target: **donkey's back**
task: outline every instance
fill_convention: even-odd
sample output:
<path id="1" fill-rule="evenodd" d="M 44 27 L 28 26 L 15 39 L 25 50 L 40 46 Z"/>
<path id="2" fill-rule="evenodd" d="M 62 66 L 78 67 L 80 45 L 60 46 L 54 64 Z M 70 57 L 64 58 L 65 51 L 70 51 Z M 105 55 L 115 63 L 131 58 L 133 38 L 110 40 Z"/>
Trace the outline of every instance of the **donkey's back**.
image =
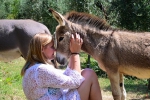
<path id="1" fill-rule="evenodd" d="M 109 68 L 106 70 L 110 69 L 112 73 L 112 69 L 118 69 L 120 73 L 122 73 L 128 75 L 135 76 L 139 78 L 150 78 L 150 33 L 138 33 L 126 31 L 115 31 L 112 35 L 111 39 L 110 40 L 109 46 L 107 46 L 107 50 L 105 52 L 105 56 L 103 57 L 103 61 L 105 64 L 105 66 L 108 65 L 107 67 L 111 66 L 111 68 Z"/>
<path id="2" fill-rule="evenodd" d="M 50 32 L 46 26 L 38 22 L 31 20 L 11 20 L 3 19 L 5 20 L 0 20 L 0 61 L 9 61 L 13 59 L 17 58 L 21 56 L 23 56 L 23 58 L 26 58 L 28 49 L 28 46 L 31 39 L 35 34 L 42 32 L 42 33 L 46 33 L 50 34 Z"/>

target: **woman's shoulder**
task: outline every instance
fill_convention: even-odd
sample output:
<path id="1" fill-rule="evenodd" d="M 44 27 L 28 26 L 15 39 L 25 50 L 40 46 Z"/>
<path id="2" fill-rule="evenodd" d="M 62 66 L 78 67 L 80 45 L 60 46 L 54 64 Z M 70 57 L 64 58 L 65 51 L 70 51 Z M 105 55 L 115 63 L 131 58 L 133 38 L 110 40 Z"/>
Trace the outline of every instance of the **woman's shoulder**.
<path id="1" fill-rule="evenodd" d="M 37 64 L 38 68 L 54 68 L 54 66 L 49 64 L 37 63 L 36 66 Z"/>
<path id="2" fill-rule="evenodd" d="M 43 72 L 52 73 L 56 73 L 63 74 L 64 72 L 64 70 L 58 69 L 56 69 L 53 65 L 49 64 L 37 64 L 38 66 L 38 72 L 42 72 L 43 74 Z"/>
<path id="3" fill-rule="evenodd" d="M 42 71 L 53 70 L 54 68 L 54 66 L 49 64 L 45 64 L 39 63 L 35 65 L 39 67 L 36 68 L 40 71 Z"/>
<path id="4" fill-rule="evenodd" d="M 53 65 L 50 65 L 41 63 L 37 63 L 33 65 L 29 68 L 27 69 L 29 70 L 33 70 L 42 69 L 40 70 L 44 69 L 43 70 L 45 69 L 54 68 Z"/>

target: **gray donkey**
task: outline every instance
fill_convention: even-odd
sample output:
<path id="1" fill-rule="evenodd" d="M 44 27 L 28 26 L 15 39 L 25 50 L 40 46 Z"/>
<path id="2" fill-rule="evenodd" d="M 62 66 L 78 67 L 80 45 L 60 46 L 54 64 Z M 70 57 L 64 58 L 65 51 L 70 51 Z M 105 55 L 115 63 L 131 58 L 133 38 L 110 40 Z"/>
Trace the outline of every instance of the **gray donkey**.
<path id="1" fill-rule="evenodd" d="M 3 19 L 5 20 L 0 20 L 0 61 L 2 61 L 7 62 L 12 60 L 16 58 L 18 58 L 22 56 L 25 59 L 27 55 L 28 50 L 28 46 L 31 39 L 36 33 L 40 33 L 40 32 L 44 33 L 51 34 L 47 27 L 41 23 L 31 20 L 13 20 Z"/>
<path id="2" fill-rule="evenodd" d="M 135 76 L 139 78 L 150 78 L 150 33 L 142 32 L 144 33 L 139 33 L 127 31 L 119 30 L 115 30 L 108 25 L 105 21 L 95 16 L 86 13 L 72 12 L 69 13 L 64 16 L 57 12 L 52 9 L 48 10 L 53 14 L 54 18 L 58 21 L 59 25 L 56 27 L 55 38 L 55 46 L 57 49 L 56 57 L 58 62 L 61 64 L 65 64 L 65 63 L 70 56 L 71 54 L 69 48 L 70 36 L 76 32 L 83 38 L 83 44 L 81 49 L 90 55 L 96 60 L 97 60 L 99 66 L 102 70 L 106 72 L 110 80 L 112 93 L 114 100 L 126 100 L 126 91 L 124 87 L 124 81 L 123 77 L 124 75 L 128 75 Z"/>

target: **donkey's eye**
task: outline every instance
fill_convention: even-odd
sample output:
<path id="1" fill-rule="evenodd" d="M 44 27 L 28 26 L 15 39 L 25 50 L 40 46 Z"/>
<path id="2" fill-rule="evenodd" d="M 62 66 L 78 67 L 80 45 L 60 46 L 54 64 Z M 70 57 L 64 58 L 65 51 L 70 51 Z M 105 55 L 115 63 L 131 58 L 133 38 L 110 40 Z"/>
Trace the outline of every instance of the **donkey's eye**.
<path id="1" fill-rule="evenodd" d="M 60 37 L 59 40 L 59 42 L 63 40 L 64 37 Z"/>

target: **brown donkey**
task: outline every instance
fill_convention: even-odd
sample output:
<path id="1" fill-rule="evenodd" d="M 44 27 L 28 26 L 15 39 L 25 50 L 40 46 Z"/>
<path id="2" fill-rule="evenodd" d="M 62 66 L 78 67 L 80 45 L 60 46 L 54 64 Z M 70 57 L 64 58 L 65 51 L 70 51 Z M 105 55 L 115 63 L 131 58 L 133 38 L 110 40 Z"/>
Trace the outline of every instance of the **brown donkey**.
<path id="1" fill-rule="evenodd" d="M 58 62 L 62 64 L 66 64 L 65 63 L 71 54 L 69 48 L 70 36 L 76 32 L 83 38 L 83 41 L 82 50 L 91 55 L 98 63 L 100 68 L 106 72 L 110 80 L 112 93 L 114 100 L 126 100 L 126 92 L 124 86 L 123 74 L 124 75 L 128 75 L 135 76 L 139 78 L 150 78 L 150 33 L 139 33 L 120 30 L 115 30 L 108 25 L 107 26 L 106 22 L 99 18 L 95 16 L 90 15 L 90 14 L 75 12 L 71 12 L 64 16 L 55 11 L 51 9 L 50 10 L 50 11 L 58 22 L 59 22 L 59 24 L 56 28 L 55 37 L 56 38 L 55 45 L 57 48 L 57 52 L 56 57 Z"/>
<path id="2" fill-rule="evenodd" d="M 36 33 L 44 33 L 51 34 L 49 30 L 46 26 L 41 23 L 31 20 L 13 20 L 5 19 L 1 19 L 0 22 L 0 61 L 8 62 L 9 61 L 13 60 L 13 59 L 21 57 L 26 58 L 28 50 L 28 46 L 31 39 Z"/>

